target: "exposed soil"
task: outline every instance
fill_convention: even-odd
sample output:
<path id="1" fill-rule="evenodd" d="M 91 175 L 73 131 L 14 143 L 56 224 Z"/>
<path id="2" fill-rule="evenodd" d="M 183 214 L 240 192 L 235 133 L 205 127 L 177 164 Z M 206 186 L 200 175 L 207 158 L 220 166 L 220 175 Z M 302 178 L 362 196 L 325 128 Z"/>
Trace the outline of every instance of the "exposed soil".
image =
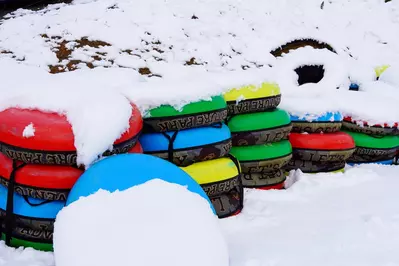
<path id="1" fill-rule="evenodd" d="M 305 39 L 301 40 L 296 40 L 289 42 L 274 50 L 270 52 L 273 56 L 277 57 L 282 55 L 284 53 L 288 53 L 292 50 L 307 46 L 310 46 L 316 49 L 327 49 L 334 53 L 336 53 L 336 52 L 329 44 L 312 39 Z"/>

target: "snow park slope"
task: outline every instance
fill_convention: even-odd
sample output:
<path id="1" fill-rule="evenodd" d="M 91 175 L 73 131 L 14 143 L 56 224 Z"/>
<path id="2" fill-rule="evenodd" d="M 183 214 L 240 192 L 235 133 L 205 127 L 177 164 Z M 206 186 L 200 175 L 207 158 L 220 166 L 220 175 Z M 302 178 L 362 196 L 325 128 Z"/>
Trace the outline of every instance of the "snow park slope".
<path id="1" fill-rule="evenodd" d="M 65 115 L 72 127 L 79 163 L 89 168 L 98 155 L 109 149 L 128 127 L 132 102 L 136 104 L 144 116 L 151 109 L 167 103 L 178 109 L 193 101 L 208 100 L 233 88 L 267 82 L 279 83 L 282 96 L 280 108 L 301 119 L 314 121 L 328 113 L 338 113 L 362 124 L 396 126 L 399 119 L 399 83 L 396 75 L 399 63 L 399 2 L 379 0 L 267 0 L 223 0 L 219 1 L 155 0 L 140 1 L 128 0 L 76 0 L 68 4 L 54 4 L 37 11 L 19 9 L 0 18 L 0 112 L 11 107 L 34 109 Z M 228 244 L 231 266 L 247 266 L 330 265 L 399 266 L 399 257 L 394 249 L 399 243 L 399 210 L 396 203 L 399 170 L 394 166 L 362 165 L 347 168 L 346 173 L 328 174 L 304 174 L 299 171 L 291 172 L 284 191 L 264 191 L 246 190 L 245 207 L 240 215 L 219 221 Z M 55 266 L 53 254 L 7 247 L 0 242 L 0 265 L 15 266 Z M 319 83 L 299 84 L 298 70 L 308 66 L 322 68 L 323 76 Z M 314 40 L 311 46 L 289 50 L 287 44 L 309 39 Z M 34 135 L 31 123 L 26 123 L 26 137 Z M 389 66 L 377 80 L 376 68 Z M 358 91 L 349 90 L 352 83 L 359 87 Z"/>

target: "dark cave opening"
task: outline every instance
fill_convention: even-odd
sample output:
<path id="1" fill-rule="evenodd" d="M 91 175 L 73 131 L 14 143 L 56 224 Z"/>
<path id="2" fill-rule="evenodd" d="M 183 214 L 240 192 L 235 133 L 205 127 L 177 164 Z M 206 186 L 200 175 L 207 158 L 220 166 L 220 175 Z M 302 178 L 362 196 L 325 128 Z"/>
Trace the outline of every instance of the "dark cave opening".
<path id="1" fill-rule="evenodd" d="M 306 65 L 296 68 L 294 71 L 297 73 L 298 77 L 298 84 L 301 85 L 308 83 L 317 83 L 319 82 L 323 79 L 325 71 L 323 67 L 323 65 Z"/>

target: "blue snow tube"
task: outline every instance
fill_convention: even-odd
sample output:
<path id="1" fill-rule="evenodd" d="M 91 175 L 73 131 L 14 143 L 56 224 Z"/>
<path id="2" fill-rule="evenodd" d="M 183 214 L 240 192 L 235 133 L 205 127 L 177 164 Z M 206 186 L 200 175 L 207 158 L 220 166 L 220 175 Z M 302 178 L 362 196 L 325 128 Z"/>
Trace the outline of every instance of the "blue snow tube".
<path id="1" fill-rule="evenodd" d="M 230 130 L 226 124 L 219 124 L 218 125 L 196 128 L 178 131 L 161 133 L 152 133 L 142 134 L 140 138 L 140 142 L 143 148 L 144 153 L 156 156 L 174 163 L 176 166 L 187 166 L 197 162 L 220 158 L 229 154 L 232 145 L 231 134 Z"/>
<path id="2" fill-rule="evenodd" d="M 69 194 L 66 205 L 68 205 L 76 201 L 81 197 L 85 197 L 95 193 L 101 189 L 111 192 L 115 192 L 117 190 L 122 191 L 154 179 L 160 179 L 170 183 L 180 184 L 178 185 L 186 186 L 188 190 L 199 195 L 207 200 L 214 214 L 216 213 L 210 200 L 199 184 L 186 173 L 178 167 L 167 161 L 153 156 L 142 154 L 121 154 L 108 157 L 96 163 L 83 173 L 73 187 Z"/>
<path id="3" fill-rule="evenodd" d="M 64 206 L 66 202 L 60 201 L 48 201 L 27 197 L 26 199 L 18 193 L 14 193 L 13 198 L 13 213 L 17 215 L 27 217 L 25 218 L 48 219 L 55 219 L 58 213 Z M 6 187 L 0 185 L 0 208 L 2 211 L 6 211 L 7 201 L 7 193 L 8 191 Z"/>
<path id="4" fill-rule="evenodd" d="M 373 162 L 369 162 L 353 163 L 346 163 L 351 166 L 352 166 L 364 164 L 372 164 L 387 165 L 392 165 L 394 161 L 393 159 L 389 159 L 391 160 L 386 160 Z"/>
<path id="5" fill-rule="evenodd" d="M 323 115 L 318 117 L 311 121 L 309 121 L 306 115 L 302 117 L 294 115 L 290 115 L 291 120 L 293 125 L 292 132 L 299 133 L 307 132 L 308 133 L 329 133 L 338 132 L 341 128 L 343 119 L 343 115 L 339 112 L 328 112 Z"/>

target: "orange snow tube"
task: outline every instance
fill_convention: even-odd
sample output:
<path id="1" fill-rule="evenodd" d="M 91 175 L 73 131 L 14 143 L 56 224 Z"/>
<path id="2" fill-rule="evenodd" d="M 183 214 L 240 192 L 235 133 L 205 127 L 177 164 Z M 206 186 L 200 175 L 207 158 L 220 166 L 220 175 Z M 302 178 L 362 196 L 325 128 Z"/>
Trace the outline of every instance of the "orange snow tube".
<path id="1" fill-rule="evenodd" d="M 0 153 L 0 184 L 7 187 L 14 168 L 19 167 L 15 172 L 15 184 L 14 189 L 18 194 L 34 198 L 46 200 L 66 201 L 69 192 L 77 180 L 83 172 L 83 169 L 76 168 L 71 166 L 47 165 L 29 164 L 25 164 L 22 162 L 17 162 Z M 128 153 L 143 153 L 141 145 L 137 142 L 133 148 Z"/>
<path id="2" fill-rule="evenodd" d="M 0 112 L 0 151 L 12 159 L 26 163 L 33 164 L 75 165 L 77 156 L 74 144 L 74 135 L 70 124 L 67 120 L 66 116 L 55 113 L 48 113 L 37 110 L 33 110 L 14 108 L 10 108 Z M 137 107 L 132 103 L 132 113 L 129 122 L 129 128 L 119 139 L 114 142 L 113 150 L 105 152 L 104 156 L 108 155 L 128 152 L 135 144 L 142 129 L 143 125 L 142 117 Z M 34 136 L 28 137 L 24 137 L 23 133 L 26 127 L 32 123 L 34 128 Z"/>

